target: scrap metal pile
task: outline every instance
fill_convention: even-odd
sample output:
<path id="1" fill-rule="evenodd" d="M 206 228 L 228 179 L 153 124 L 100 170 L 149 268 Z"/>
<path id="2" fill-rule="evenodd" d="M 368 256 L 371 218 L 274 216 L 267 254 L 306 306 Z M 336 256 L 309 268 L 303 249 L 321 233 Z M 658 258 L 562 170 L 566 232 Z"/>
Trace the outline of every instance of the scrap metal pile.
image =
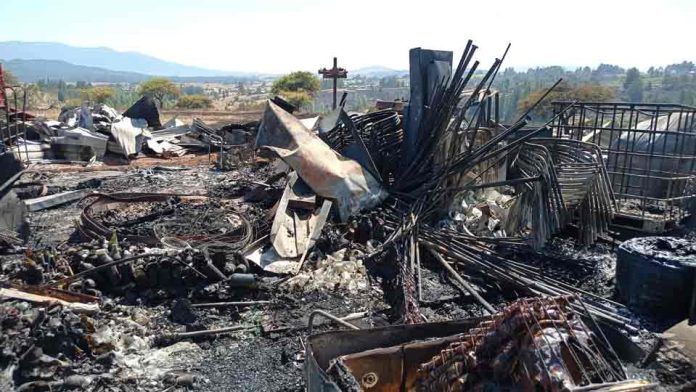
<path id="1" fill-rule="evenodd" d="M 231 123 L 219 128 L 211 128 L 199 119 L 193 119 L 191 127 L 175 117 L 163 124 L 160 119 L 160 112 L 151 97 L 144 96 L 122 114 L 104 104 L 96 104 L 90 107 L 86 102 L 80 107 L 74 108 L 64 107 L 57 120 L 40 120 L 30 115 L 8 117 L 5 125 L 0 127 L 1 136 L 13 154 L 20 160 L 28 162 L 81 162 L 104 161 L 107 153 L 128 159 L 145 156 L 167 158 L 181 156 L 190 152 L 199 152 L 224 151 L 219 157 L 222 164 L 224 152 L 240 145 L 246 145 L 255 129 L 256 122 L 241 124 Z"/>
<path id="2" fill-rule="evenodd" d="M 613 195 L 600 154 L 594 145 L 580 142 L 534 137 L 546 129 L 547 125 L 525 130 L 524 136 L 518 136 L 529 121 L 527 112 L 509 127 L 492 121 L 490 108 L 494 95 L 489 89 L 502 62 L 498 59 L 472 90 L 464 91 L 479 66 L 477 61 L 471 62 L 476 48 L 470 41 L 451 77 L 435 82 L 430 99 L 414 132 L 402 132 L 396 112 L 382 111 L 352 118 L 341 111 L 331 117 L 337 124 L 327 128 L 321 121 L 317 131 L 331 146 L 344 155 L 338 155 L 290 114 L 270 102 L 257 136 L 257 148 L 271 149 L 288 164 L 316 195 L 336 202 L 340 221 L 365 211 L 357 221 L 354 237 L 364 244 L 366 259 L 391 264 L 397 272 L 395 287 L 399 287 L 402 316 L 406 322 L 423 321 L 418 311 L 419 273 L 422 251 L 428 250 L 445 265 L 451 265 L 492 289 L 498 284 L 506 284 L 522 295 L 578 295 L 596 317 L 625 328 L 630 319 L 621 316 L 621 306 L 547 277 L 535 268 L 507 256 L 516 249 L 541 248 L 549 238 L 571 222 L 578 222 L 578 241 L 590 244 L 606 231 L 615 207 Z M 507 235 L 481 236 L 453 223 L 447 211 L 461 192 L 508 187 L 511 198 L 508 209 L 483 206 L 489 221 L 507 215 L 506 221 L 498 223 Z M 503 181 L 485 182 L 487 172 L 508 164 L 513 174 Z M 374 217 L 369 211 L 379 204 L 382 209 L 379 216 L 386 233 L 383 239 L 373 235 Z M 291 230 L 281 237 L 298 243 L 299 232 Z M 485 128 L 491 136 L 480 142 L 477 136 Z M 411 138 L 416 148 L 410 153 L 403 148 Z M 305 232 L 303 243 L 310 240 L 313 233 Z M 481 299 L 482 304 L 490 313 L 493 307 Z M 302 226 L 293 217 L 291 226 Z M 281 247 L 274 242 L 275 249 L 282 255 Z M 276 233 L 275 223 L 270 235 Z"/>
<path id="3" fill-rule="evenodd" d="M 527 390 L 545 390 L 568 389 L 579 386 L 625 380 L 626 376 L 615 353 L 612 355 L 609 341 L 601 341 L 582 320 L 569 313 L 567 308 L 568 298 L 521 299 L 508 306 L 490 320 L 484 321 L 476 328 L 466 333 L 430 361 L 421 365 L 418 371 L 418 389 L 431 391 L 454 390 L 478 390 L 499 385 L 519 386 Z"/>
<path id="4" fill-rule="evenodd" d="M 326 117 L 337 122 L 332 128 L 321 122 L 315 131 L 343 157 L 330 150 L 298 121 L 270 102 L 257 136 L 257 148 L 270 148 L 298 173 L 293 188 L 301 178 L 315 195 L 337 202 L 339 220 L 349 219 L 354 246 L 366 252 L 365 261 L 386 266 L 395 273 L 385 281 L 385 292 L 405 323 L 426 322 L 418 307 L 421 300 L 421 258 L 428 251 L 490 315 L 499 311 L 482 297 L 481 293 L 502 292 L 513 297 L 571 296 L 574 300 L 551 306 L 546 300 L 522 300 L 503 311 L 505 321 L 487 323 L 475 336 L 507 332 L 513 335 L 523 322 L 536 319 L 537 330 L 529 331 L 526 350 L 514 339 L 478 358 L 480 362 L 465 362 L 447 367 L 454 352 L 462 353 L 493 345 L 485 339 L 468 341 L 445 352 L 431 364 L 422 365 L 423 390 L 464 390 L 489 383 L 492 370 L 468 377 L 462 376 L 479 365 L 489 369 L 509 350 L 519 350 L 522 357 L 540 342 L 550 340 L 544 329 L 558 323 L 564 330 L 554 330 L 556 343 L 570 336 L 594 348 L 566 348 L 565 356 L 575 356 L 574 373 L 560 371 L 561 363 L 547 363 L 542 359 L 560 355 L 560 347 L 550 348 L 543 357 L 529 356 L 519 362 L 519 370 L 504 373 L 517 383 L 552 391 L 564 388 L 564 383 L 580 385 L 618 381 L 626 378 L 619 364 L 606 361 L 590 374 L 589 368 L 598 362 L 597 342 L 577 331 L 584 325 L 563 319 L 566 309 L 577 314 L 626 331 L 637 331 L 624 306 L 548 276 L 544 271 L 513 256 L 531 249 L 541 249 L 552 236 L 570 224 L 576 224 L 579 244 L 591 244 L 606 232 L 617 207 L 601 153 L 596 145 L 577 141 L 538 137 L 554 119 L 539 127 L 528 128 L 528 111 L 509 127 L 493 121 L 491 107 L 496 95 L 489 89 L 503 61 L 497 60 L 471 91 L 466 89 L 479 64 L 472 61 L 476 46 L 469 42 L 455 71 L 436 82 L 418 124 L 402 131 L 395 112 L 382 111 L 352 118 L 342 111 Z M 486 226 L 492 236 L 474 233 L 465 226 L 453 224 L 448 210 L 458 198 L 457 194 L 496 187 L 509 194 L 507 208 L 477 205 L 479 212 L 505 229 Z M 509 171 L 506 178 L 490 182 L 490 173 L 504 167 Z M 302 235 L 310 245 L 316 237 L 316 226 Z M 289 230 L 283 236 L 298 244 L 299 230 Z M 297 253 L 299 269 L 303 268 L 306 250 Z M 381 205 L 376 223 L 373 207 Z M 315 196 L 310 191 L 297 199 Z M 403 147 L 410 143 L 416 147 L 409 151 Z M 300 227 L 295 216 L 291 227 Z M 282 255 L 276 241 L 273 247 Z M 554 310 L 541 309 L 545 304 Z M 376 226 L 384 233 L 378 236 Z M 530 111 L 546 97 L 542 97 Z M 479 137 L 485 131 L 488 137 Z"/>

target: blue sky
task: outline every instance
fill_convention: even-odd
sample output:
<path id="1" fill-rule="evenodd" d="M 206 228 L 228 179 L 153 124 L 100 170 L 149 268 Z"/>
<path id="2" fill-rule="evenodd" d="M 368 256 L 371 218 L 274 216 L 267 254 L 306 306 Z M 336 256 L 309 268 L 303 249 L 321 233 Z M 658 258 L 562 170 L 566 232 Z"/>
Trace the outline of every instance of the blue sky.
<path id="1" fill-rule="evenodd" d="M 508 41 L 513 44 L 506 63 L 517 68 L 540 65 L 594 66 L 602 62 L 644 68 L 687 60 L 696 61 L 695 42 L 696 0 L 651 1 L 595 0 L 504 0 L 490 1 L 446 0 L 395 1 L 381 0 L 307 1 L 253 0 L 247 1 L 183 0 L 100 0 L 0 0 L 0 42 L 9 40 L 61 42 L 77 46 L 103 46 L 121 50 L 137 51 L 167 60 L 221 70 L 279 73 L 298 69 L 313 70 L 330 65 L 332 56 L 339 56 L 339 64 L 351 69 L 377 64 L 405 70 L 408 64 L 408 48 L 418 47 L 460 51 L 471 37 L 480 47 L 477 57 L 485 66 L 502 53 Z"/>

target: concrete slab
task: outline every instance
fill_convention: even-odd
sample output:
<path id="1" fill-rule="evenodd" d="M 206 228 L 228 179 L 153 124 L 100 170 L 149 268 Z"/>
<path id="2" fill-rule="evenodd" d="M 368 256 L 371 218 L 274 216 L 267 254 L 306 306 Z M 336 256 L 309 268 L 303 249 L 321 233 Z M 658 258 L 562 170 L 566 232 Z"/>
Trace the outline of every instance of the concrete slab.
<path id="1" fill-rule="evenodd" d="M 24 203 L 28 211 L 32 212 L 57 206 L 78 200 L 84 196 L 87 192 L 80 190 L 73 191 L 69 191 L 51 195 L 25 200 Z"/>
<path id="2" fill-rule="evenodd" d="M 688 319 L 686 319 L 666 330 L 663 334 L 665 340 L 676 344 L 678 348 L 696 364 L 696 325 L 688 325 Z"/>

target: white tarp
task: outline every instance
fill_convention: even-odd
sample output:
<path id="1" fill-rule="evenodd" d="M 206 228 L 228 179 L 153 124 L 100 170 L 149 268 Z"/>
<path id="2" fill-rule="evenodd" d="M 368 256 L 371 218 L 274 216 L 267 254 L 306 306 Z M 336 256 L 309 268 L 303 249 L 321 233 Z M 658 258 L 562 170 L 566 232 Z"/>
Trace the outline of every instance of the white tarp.
<path id="1" fill-rule="evenodd" d="M 124 154 L 126 158 L 132 155 L 139 153 L 141 150 L 144 139 L 146 136 L 144 129 L 148 124 L 143 120 L 137 119 L 132 119 L 124 116 L 120 121 L 114 122 L 111 126 L 111 133 L 120 148 L 120 151 L 113 151 L 115 152 Z M 115 150 L 112 145 L 109 150 Z"/>

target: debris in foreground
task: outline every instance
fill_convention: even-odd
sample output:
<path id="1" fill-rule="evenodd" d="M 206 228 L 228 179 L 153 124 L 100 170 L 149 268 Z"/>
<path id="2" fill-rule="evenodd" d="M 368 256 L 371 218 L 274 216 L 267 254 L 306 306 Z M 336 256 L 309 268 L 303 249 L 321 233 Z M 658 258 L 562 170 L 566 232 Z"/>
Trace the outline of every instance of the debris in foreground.
<path id="1" fill-rule="evenodd" d="M 549 297 L 517 300 L 489 318 L 445 323 L 383 328 L 379 330 L 330 332 L 312 336 L 307 345 L 308 369 L 308 391 L 343 390 L 393 390 L 426 391 L 491 390 L 515 388 L 523 390 L 604 390 L 615 386 L 630 392 L 648 390 L 655 385 L 648 382 L 628 379 L 619 357 L 602 331 L 600 326 L 592 321 L 588 324 L 566 305 L 578 299 L 570 297 Z M 341 342 L 334 346 L 326 345 L 329 341 Z"/>

